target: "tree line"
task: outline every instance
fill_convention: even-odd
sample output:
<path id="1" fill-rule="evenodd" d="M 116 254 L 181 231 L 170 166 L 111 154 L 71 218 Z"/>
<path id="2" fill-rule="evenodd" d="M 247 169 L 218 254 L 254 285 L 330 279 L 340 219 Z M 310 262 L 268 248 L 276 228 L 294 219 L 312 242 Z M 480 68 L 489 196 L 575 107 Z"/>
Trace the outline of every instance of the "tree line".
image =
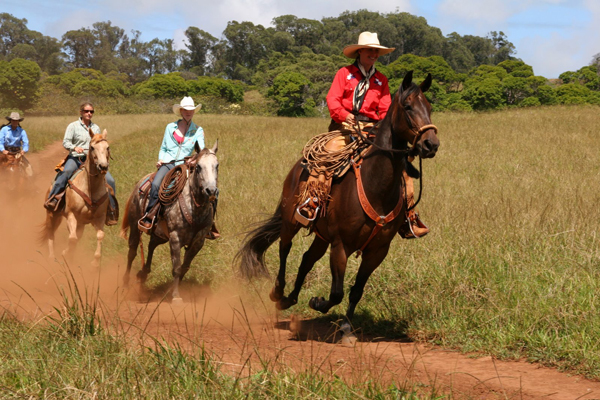
<path id="1" fill-rule="evenodd" d="M 271 110 L 279 115 L 298 116 L 324 115 L 325 96 L 335 72 L 350 61 L 341 54 L 346 45 L 355 43 L 360 31 L 377 31 L 381 43 L 397 50 L 380 58 L 376 66 L 390 79 L 391 92 L 396 89 L 403 74 L 412 69 L 418 79 L 431 72 L 437 84 L 429 96 L 436 110 L 485 110 L 511 106 L 526 106 L 563 103 L 600 103 L 596 64 L 560 76 L 566 85 L 552 86 L 545 78 L 534 75 L 532 68 L 515 57 L 516 49 L 503 32 L 491 32 L 485 37 L 452 33 L 444 36 L 439 28 L 429 26 L 425 18 L 403 12 L 383 13 L 360 10 L 344 12 L 338 16 L 314 20 L 285 15 L 274 18 L 270 27 L 245 22 L 229 21 L 220 39 L 196 27 L 189 27 L 185 32 L 185 48 L 179 50 L 172 39 L 155 39 L 144 43 L 139 31 L 126 32 L 108 21 L 66 32 L 59 40 L 28 29 L 26 19 L 19 19 L 8 13 L 0 13 L 0 108 L 31 109 L 44 96 L 61 94 L 76 97 L 91 96 L 133 99 L 172 99 L 185 95 L 202 96 L 236 104 L 242 103 L 245 92 L 256 90 L 272 105 Z"/>

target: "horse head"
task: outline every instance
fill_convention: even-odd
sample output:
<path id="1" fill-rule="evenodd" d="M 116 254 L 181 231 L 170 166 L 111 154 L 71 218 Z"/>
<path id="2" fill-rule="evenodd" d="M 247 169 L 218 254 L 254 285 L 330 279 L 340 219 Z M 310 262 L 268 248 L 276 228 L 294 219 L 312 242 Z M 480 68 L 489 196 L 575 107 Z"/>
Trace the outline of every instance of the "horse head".
<path id="1" fill-rule="evenodd" d="M 91 165 L 95 165 L 97 169 L 101 174 L 106 174 L 107 170 L 108 171 L 110 155 L 110 150 L 108 142 L 106 138 L 107 134 L 106 128 L 102 134 L 94 134 L 90 128 L 89 131 L 91 138 L 88 156 L 90 160 Z"/>
<path id="2" fill-rule="evenodd" d="M 218 169 L 219 163 L 216 155 L 218 148 L 218 139 L 212 148 L 212 149 L 205 148 L 201 150 L 196 142 L 196 153 L 189 162 L 189 166 L 192 171 L 192 176 L 191 183 L 195 186 L 197 190 L 201 190 L 203 195 L 207 196 L 211 202 L 216 198 L 218 191 Z"/>
<path id="3" fill-rule="evenodd" d="M 440 144 L 437 134 L 437 127 L 431 123 L 431 106 L 423 93 L 427 91 L 430 87 L 432 82 L 432 77 L 430 73 L 423 82 L 419 85 L 412 82 L 413 74 L 410 70 L 406 75 L 398 90 L 392 99 L 392 103 L 390 107 L 392 131 L 403 133 L 403 139 L 409 142 L 412 146 L 410 151 L 410 155 L 425 158 L 430 158 L 434 157 Z"/>

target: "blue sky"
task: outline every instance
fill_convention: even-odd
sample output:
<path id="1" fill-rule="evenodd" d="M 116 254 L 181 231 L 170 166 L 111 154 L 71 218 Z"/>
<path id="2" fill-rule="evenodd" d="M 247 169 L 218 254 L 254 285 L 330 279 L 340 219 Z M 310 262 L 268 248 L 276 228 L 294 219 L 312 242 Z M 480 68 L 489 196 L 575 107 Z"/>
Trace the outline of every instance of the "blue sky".
<path id="1" fill-rule="evenodd" d="M 288 14 L 319 20 L 324 17 L 334 17 L 347 10 L 366 9 L 383 13 L 401 11 L 424 17 L 430 25 L 440 28 L 444 35 L 454 32 L 464 35 L 486 36 L 489 31 L 502 31 L 516 47 L 518 57 L 534 68 L 534 74 L 556 79 L 561 72 L 576 70 L 589 64 L 593 56 L 600 52 L 600 0 L 382 0 L 375 2 L 352 0 L 184 0 L 173 2 L 157 0 L 70 0 L 53 2 L 46 0 L 0 0 L 0 10 L 28 20 L 28 28 L 59 39 L 68 30 L 89 27 L 96 21 L 109 21 L 127 31 L 136 30 L 142 32 L 142 39 L 148 41 L 154 38 L 166 39 L 171 38 L 182 46 L 186 27 L 195 26 L 219 38 L 229 21 L 248 21 L 270 27 L 273 17 Z M 394 43 L 383 43 L 390 46 Z"/>

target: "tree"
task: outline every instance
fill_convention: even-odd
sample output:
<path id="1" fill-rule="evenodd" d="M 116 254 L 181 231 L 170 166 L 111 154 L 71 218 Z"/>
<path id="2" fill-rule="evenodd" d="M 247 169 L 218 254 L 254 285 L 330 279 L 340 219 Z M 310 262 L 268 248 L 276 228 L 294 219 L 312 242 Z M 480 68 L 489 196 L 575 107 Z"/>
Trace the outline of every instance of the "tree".
<path id="1" fill-rule="evenodd" d="M 212 49 L 218 41 L 217 39 L 208 33 L 196 27 L 189 27 L 185 32 L 188 41 L 186 45 L 188 51 L 188 55 L 184 62 L 184 67 L 187 69 L 192 69 L 199 75 L 204 75 L 213 69 L 212 60 Z"/>
<path id="2" fill-rule="evenodd" d="M 469 103 L 473 110 L 489 110 L 498 109 L 505 105 L 501 81 L 494 77 L 489 77 L 478 81 L 472 82 L 463 92 L 462 97 Z"/>
<path id="3" fill-rule="evenodd" d="M 509 60 L 514 58 L 513 55 L 516 54 L 515 46 L 508 40 L 505 34 L 501 31 L 499 32 L 493 31 L 488 34 L 488 38 L 490 39 L 495 50 L 494 54 L 492 58 L 492 63 L 496 65 L 504 61 Z"/>
<path id="4" fill-rule="evenodd" d="M 316 20 L 298 18 L 292 15 L 285 15 L 274 18 L 272 22 L 277 33 L 287 33 L 293 40 L 293 45 L 299 47 L 305 46 L 315 53 L 319 53 L 320 45 L 323 40 L 323 24 Z M 284 37 L 279 35 L 280 40 Z"/>
<path id="5" fill-rule="evenodd" d="M 163 98 L 173 99 L 176 98 L 180 98 L 188 94 L 188 87 L 185 80 L 181 76 L 180 72 L 174 72 L 166 74 L 155 74 L 146 81 L 134 86 L 133 91 L 136 94 L 142 97 Z"/>
<path id="6" fill-rule="evenodd" d="M 30 32 L 26 25 L 28 20 L 24 19 L 19 19 L 7 13 L 0 13 L 0 59 L 5 59 L 11 52 L 14 47 L 19 44 L 31 44 L 31 37 Z"/>
<path id="7" fill-rule="evenodd" d="M 306 99 L 304 94 L 306 93 L 310 84 L 307 78 L 297 72 L 284 72 L 275 78 L 272 86 L 268 92 L 268 96 L 277 104 L 278 108 L 277 114 L 281 116 L 288 116 L 292 117 L 301 116 L 312 115 L 315 105 L 313 99 Z"/>
<path id="8" fill-rule="evenodd" d="M 95 44 L 95 38 L 90 29 L 82 28 L 81 29 L 68 31 L 62 36 L 63 48 L 68 62 L 72 68 L 93 68 L 93 64 Z"/>
<path id="9" fill-rule="evenodd" d="M 41 70 L 35 62 L 17 58 L 10 61 L 0 61 L 0 96 L 4 105 L 8 107 L 12 107 L 24 110 L 31 109 L 39 97 L 39 80 L 41 76 Z"/>
<path id="10" fill-rule="evenodd" d="M 225 60 L 224 73 L 231 78 L 249 82 L 254 71 L 259 62 L 269 54 L 271 46 L 272 30 L 265 29 L 262 25 L 255 25 L 250 22 L 244 22 L 230 21 L 223 34 L 227 40 L 224 47 L 223 56 Z"/>

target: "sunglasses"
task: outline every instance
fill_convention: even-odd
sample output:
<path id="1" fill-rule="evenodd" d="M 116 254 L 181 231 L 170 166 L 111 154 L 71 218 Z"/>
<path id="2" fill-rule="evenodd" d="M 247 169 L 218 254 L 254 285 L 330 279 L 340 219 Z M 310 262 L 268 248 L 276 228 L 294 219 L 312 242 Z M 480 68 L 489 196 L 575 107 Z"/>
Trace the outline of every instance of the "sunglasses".
<path id="1" fill-rule="evenodd" d="M 95 111 L 93 110 L 82 110 L 83 113 L 90 113 L 94 114 Z"/>

